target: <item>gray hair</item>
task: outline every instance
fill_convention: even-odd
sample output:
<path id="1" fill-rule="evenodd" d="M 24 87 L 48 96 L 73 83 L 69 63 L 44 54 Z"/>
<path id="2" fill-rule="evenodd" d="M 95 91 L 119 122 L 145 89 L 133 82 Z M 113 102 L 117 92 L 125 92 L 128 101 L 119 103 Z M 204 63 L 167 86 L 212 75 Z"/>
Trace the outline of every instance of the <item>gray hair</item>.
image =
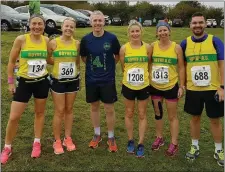
<path id="1" fill-rule="evenodd" d="M 91 21 L 93 19 L 91 18 L 95 15 L 102 15 L 104 19 L 104 14 L 100 11 L 99 10 L 95 10 L 95 12 L 94 10 L 90 17 Z"/>
<path id="2" fill-rule="evenodd" d="M 33 14 L 29 19 L 29 23 L 30 23 L 32 19 L 37 17 L 38 18 L 42 19 L 44 23 L 45 26 L 45 20 L 43 16 L 39 14 Z"/>

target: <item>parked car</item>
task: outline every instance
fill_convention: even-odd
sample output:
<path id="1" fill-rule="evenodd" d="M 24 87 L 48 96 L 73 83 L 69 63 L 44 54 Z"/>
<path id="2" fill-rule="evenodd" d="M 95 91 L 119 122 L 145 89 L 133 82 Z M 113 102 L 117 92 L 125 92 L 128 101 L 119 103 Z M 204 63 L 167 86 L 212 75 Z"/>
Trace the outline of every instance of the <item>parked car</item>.
<path id="1" fill-rule="evenodd" d="M 13 29 L 18 29 L 22 28 L 22 27 L 27 25 L 29 18 L 28 16 L 20 14 L 15 10 L 14 9 L 10 7 L 5 5 L 1 5 L 1 30 L 3 31 L 7 31 Z"/>
<path id="2" fill-rule="evenodd" d="M 222 19 L 220 23 L 220 27 L 224 28 L 224 19 Z"/>
<path id="3" fill-rule="evenodd" d="M 41 7 L 44 7 L 49 9 L 56 13 L 56 14 L 61 15 L 67 17 L 71 17 L 75 19 L 76 21 L 76 26 L 79 27 L 85 27 L 89 25 L 89 23 L 88 25 L 89 20 L 84 18 L 77 13 L 73 10 L 70 8 L 63 6 L 62 6 L 55 4 L 41 4 Z"/>
<path id="4" fill-rule="evenodd" d="M 152 20 L 144 20 L 143 25 L 144 26 L 151 26 L 152 24 Z"/>
<path id="5" fill-rule="evenodd" d="M 46 22 L 46 24 L 48 27 L 53 28 L 61 27 L 61 26 L 63 22 L 66 18 L 67 17 L 58 15 L 52 11 L 46 8 L 42 7 L 40 7 L 40 11 Z M 21 7 L 17 7 L 14 9 L 18 12 L 22 14 L 26 14 L 26 15 L 30 16 L 29 11 L 29 10 L 28 6 L 19 6 Z"/>
<path id="6" fill-rule="evenodd" d="M 113 25 L 117 25 L 119 26 L 123 25 L 123 23 L 120 17 L 113 17 L 111 21 L 112 26 Z"/>
<path id="7" fill-rule="evenodd" d="M 87 20 L 87 26 L 90 26 L 90 17 L 87 16 L 80 12 L 81 11 L 74 10 L 76 13 L 82 17 Z"/>
<path id="8" fill-rule="evenodd" d="M 207 27 L 212 27 L 216 28 L 217 24 L 216 20 L 214 19 L 207 19 L 206 21 Z"/>
<path id="9" fill-rule="evenodd" d="M 182 27 L 183 25 L 183 21 L 180 19 L 174 19 L 172 22 L 172 27 Z"/>

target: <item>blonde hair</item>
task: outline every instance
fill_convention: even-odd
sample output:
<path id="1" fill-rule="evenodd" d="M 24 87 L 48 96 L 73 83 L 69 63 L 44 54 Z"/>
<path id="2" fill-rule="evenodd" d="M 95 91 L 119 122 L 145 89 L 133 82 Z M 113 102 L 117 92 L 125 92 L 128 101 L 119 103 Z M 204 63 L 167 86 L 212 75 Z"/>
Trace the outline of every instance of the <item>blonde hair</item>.
<path id="1" fill-rule="evenodd" d="M 143 34 L 143 28 L 140 22 L 139 22 L 135 20 L 131 20 L 129 23 L 129 25 L 127 31 L 128 37 L 129 35 L 129 31 L 131 27 L 135 25 L 139 27 L 141 31 L 141 34 Z"/>
<path id="2" fill-rule="evenodd" d="M 73 21 L 76 26 L 76 20 L 75 19 L 71 17 L 68 17 L 64 19 L 62 23 L 62 27 L 63 25 L 66 20 Z"/>
<path id="3" fill-rule="evenodd" d="M 104 15 L 101 11 L 97 10 L 96 10 L 94 11 L 93 12 L 90 16 L 90 18 L 91 22 L 94 15 L 99 15 L 103 16 L 104 19 Z"/>

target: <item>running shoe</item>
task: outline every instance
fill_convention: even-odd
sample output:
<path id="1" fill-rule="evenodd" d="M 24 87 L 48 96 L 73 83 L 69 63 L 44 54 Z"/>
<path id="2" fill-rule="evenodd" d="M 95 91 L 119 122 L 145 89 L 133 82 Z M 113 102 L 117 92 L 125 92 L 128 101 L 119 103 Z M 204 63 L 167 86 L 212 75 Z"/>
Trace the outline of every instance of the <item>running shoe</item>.
<path id="1" fill-rule="evenodd" d="M 152 150 L 154 151 L 159 150 L 160 147 L 164 145 L 164 141 L 163 138 L 157 137 L 153 143 L 151 147 Z"/>
<path id="2" fill-rule="evenodd" d="M 41 143 L 39 142 L 34 142 L 33 145 L 31 156 L 32 158 L 36 158 L 40 157 L 41 153 Z"/>
<path id="3" fill-rule="evenodd" d="M 216 159 L 219 166 L 224 166 L 224 151 L 223 150 L 219 150 L 215 153 L 214 154 L 214 158 Z"/>
<path id="4" fill-rule="evenodd" d="M 99 135 L 94 135 L 94 136 L 90 143 L 89 142 L 89 147 L 94 149 L 98 147 L 98 145 L 102 140 L 101 136 Z"/>
<path id="5" fill-rule="evenodd" d="M 75 145 L 73 142 L 71 137 L 66 137 L 68 138 L 64 138 L 63 143 L 63 147 L 64 145 L 67 149 L 67 151 L 72 151 L 76 150 L 76 146 Z"/>

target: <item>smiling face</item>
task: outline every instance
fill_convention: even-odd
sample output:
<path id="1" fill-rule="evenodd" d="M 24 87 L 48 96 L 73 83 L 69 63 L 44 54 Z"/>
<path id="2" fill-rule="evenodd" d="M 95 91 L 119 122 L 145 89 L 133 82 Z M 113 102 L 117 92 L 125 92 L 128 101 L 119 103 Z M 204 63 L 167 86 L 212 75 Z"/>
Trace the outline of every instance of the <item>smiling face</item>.
<path id="1" fill-rule="evenodd" d="M 157 31 L 157 35 L 159 39 L 163 39 L 168 38 L 170 34 L 170 30 L 165 26 L 162 26 L 158 27 Z"/>
<path id="2" fill-rule="evenodd" d="M 206 24 L 205 20 L 203 16 L 194 16 L 196 17 L 192 17 L 192 19 L 190 23 L 190 27 L 194 35 L 198 36 L 202 36 L 204 33 L 205 27 L 206 29 Z"/>
<path id="3" fill-rule="evenodd" d="M 103 26 L 104 28 L 105 22 L 104 15 L 98 14 L 95 14 L 91 15 L 91 23 L 93 31 L 93 32 L 97 32 L 98 33 L 102 31 L 103 31 Z"/>
<path id="4" fill-rule="evenodd" d="M 43 21 L 44 20 L 38 17 L 35 17 L 31 19 L 29 25 L 31 34 L 36 35 L 42 35 L 44 31 L 45 27 L 45 22 Z"/>
<path id="5" fill-rule="evenodd" d="M 76 26 L 75 21 L 67 19 L 65 20 L 64 21 L 62 25 L 62 35 L 70 37 L 73 36 L 74 31 Z"/>
<path id="6" fill-rule="evenodd" d="M 134 41 L 141 40 L 141 37 L 142 31 L 140 27 L 141 26 L 136 25 L 132 25 L 132 27 L 131 25 L 128 31 L 129 36 L 130 40 Z"/>

